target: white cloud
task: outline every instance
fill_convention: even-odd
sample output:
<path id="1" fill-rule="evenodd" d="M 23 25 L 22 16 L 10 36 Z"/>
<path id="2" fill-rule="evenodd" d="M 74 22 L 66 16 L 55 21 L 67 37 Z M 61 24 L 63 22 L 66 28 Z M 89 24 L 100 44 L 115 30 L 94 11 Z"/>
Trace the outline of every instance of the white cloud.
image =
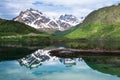
<path id="1" fill-rule="evenodd" d="M 72 14 L 78 17 L 86 16 L 88 14 L 92 11 L 99 8 L 106 6 L 113 5 L 111 4 L 119 3 L 120 1 L 118 0 L 0 0 L 0 16 L 2 16 L 2 18 L 11 19 L 17 16 L 20 12 L 21 11 L 23 11 L 30 8 L 33 8 L 43 12 L 44 13 L 45 13 L 50 16 L 59 16 L 61 14 Z"/>
<path id="2" fill-rule="evenodd" d="M 120 1 L 118 0 L 39 0 L 44 3 L 48 3 L 49 4 L 50 3 L 56 5 L 63 5 L 68 6 L 81 5 L 88 5 L 97 4 L 95 5 L 100 4 L 107 4 L 113 2 Z"/>

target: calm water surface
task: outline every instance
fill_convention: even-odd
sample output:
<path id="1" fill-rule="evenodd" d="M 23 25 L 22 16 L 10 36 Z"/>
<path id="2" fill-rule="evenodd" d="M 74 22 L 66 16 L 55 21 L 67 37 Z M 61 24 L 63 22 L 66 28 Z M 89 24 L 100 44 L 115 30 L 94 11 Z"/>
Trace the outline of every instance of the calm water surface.
<path id="1" fill-rule="evenodd" d="M 97 56 L 91 55 L 93 56 L 88 56 L 76 58 L 61 58 L 49 55 L 50 47 L 44 48 L 45 49 L 41 48 L 37 49 L 32 47 L 26 48 L 5 47 L 1 47 L 0 50 L 0 54 L 7 54 L 9 55 L 4 56 L 4 55 L 1 57 L 0 55 L 0 80 L 120 80 L 120 57 L 118 56 L 108 56 L 110 57 L 104 56 Z M 19 54 L 25 53 L 27 55 L 19 55 L 21 56 L 20 58 L 17 56 L 10 56 L 11 54 L 14 55 L 19 52 Z"/>

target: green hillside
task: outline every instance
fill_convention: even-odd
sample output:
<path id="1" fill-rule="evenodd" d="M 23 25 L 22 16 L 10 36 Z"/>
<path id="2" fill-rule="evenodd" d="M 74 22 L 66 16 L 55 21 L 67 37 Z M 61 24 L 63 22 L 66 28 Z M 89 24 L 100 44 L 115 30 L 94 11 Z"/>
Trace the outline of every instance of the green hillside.
<path id="1" fill-rule="evenodd" d="M 52 34 L 52 35 L 56 36 L 60 36 L 60 37 L 70 33 L 75 30 L 80 26 L 78 24 L 78 26 L 70 28 L 70 29 L 63 31 L 57 31 Z"/>
<path id="2" fill-rule="evenodd" d="M 22 23 L 17 22 L 10 20 L 6 20 L 0 19 L 0 36 L 5 36 L 10 35 L 8 36 L 13 35 L 19 35 L 33 33 L 38 33 L 39 35 L 40 32 L 33 28 L 26 25 Z"/>
<path id="3" fill-rule="evenodd" d="M 65 37 L 71 38 L 74 39 L 82 38 L 93 39 L 120 39 L 120 5 L 115 6 L 115 5 L 113 6 L 102 8 L 98 10 L 96 10 L 89 14 L 83 22 L 83 23 L 79 25 L 79 28 L 70 33 L 65 35 Z"/>
<path id="4" fill-rule="evenodd" d="M 0 41 L 21 41 L 26 40 L 24 41 L 35 40 L 45 40 L 52 39 L 55 38 L 45 33 L 39 31 L 29 26 L 22 23 L 10 20 L 8 20 L 0 19 Z"/>

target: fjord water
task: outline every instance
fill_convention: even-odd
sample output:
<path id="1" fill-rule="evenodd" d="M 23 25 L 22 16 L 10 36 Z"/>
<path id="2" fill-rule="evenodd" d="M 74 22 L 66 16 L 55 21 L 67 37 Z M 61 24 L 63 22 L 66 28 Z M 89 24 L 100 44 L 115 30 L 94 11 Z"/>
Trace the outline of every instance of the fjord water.
<path id="1" fill-rule="evenodd" d="M 52 56 L 49 55 L 49 50 L 51 50 L 53 48 L 55 49 L 56 46 L 52 46 L 48 47 L 48 43 L 47 46 L 43 48 L 44 47 L 40 45 L 39 47 L 36 45 L 31 47 L 31 45 L 25 46 L 24 47 L 21 45 L 18 46 L 14 45 L 4 45 L 4 47 L 3 48 L 3 43 L 0 49 L 0 80 L 120 80 L 120 57 L 118 56 L 93 56 L 95 55 L 87 56 L 83 56 L 75 58 L 63 58 Z M 57 45 L 57 47 L 62 46 L 65 44 L 59 44 L 61 45 Z M 1 56 L 2 54 L 6 54 L 3 56 Z M 24 53 L 25 55 L 22 54 Z M 17 54 L 19 55 L 14 55 Z"/>

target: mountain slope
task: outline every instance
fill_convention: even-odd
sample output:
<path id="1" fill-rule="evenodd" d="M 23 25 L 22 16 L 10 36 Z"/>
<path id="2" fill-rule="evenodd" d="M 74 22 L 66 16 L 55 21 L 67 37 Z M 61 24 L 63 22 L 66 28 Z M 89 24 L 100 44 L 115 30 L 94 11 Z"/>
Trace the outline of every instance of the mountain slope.
<path id="1" fill-rule="evenodd" d="M 63 36 L 72 32 L 78 28 L 79 26 L 80 25 L 76 26 L 64 31 L 57 31 L 52 34 L 52 35 L 61 37 L 62 36 Z"/>
<path id="2" fill-rule="evenodd" d="M 37 10 L 31 9 L 27 9 L 26 11 L 22 11 L 14 20 L 19 22 L 24 23 L 36 29 L 47 32 L 52 31 L 58 31 L 56 30 L 62 31 L 66 30 L 72 27 L 73 26 L 74 26 L 80 23 L 80 20 L 76 17 L 72 15 L 62 15 L 58 18 L 54 19 L 56 18 L 50 18 L 46 16 L 46 15 L 42 13 Z"/>
<path id="3" fill-rule="evenodd" d="M 80 24 L 79 28 L 70 33 L 64 36 L 66 36 L 66 37 L 75 39 L 76 38 L 82 38 L 97 39 L 120 39 L 120 5 L 115 5 L 113 6 L 102 8 L 98 10 L 96 10 L 89 14 L 83 22 L 84 23 Z"/>
<path id="4" fill-rule="evenodd" d="M 22 23 L 17 22 L 10 20 L 6 20 L 0 19 L 0 36 L 14 35 L 20 35 L 32 33 L 40 34 L 42 32 L 37 31 L 37 30 Z"/>

